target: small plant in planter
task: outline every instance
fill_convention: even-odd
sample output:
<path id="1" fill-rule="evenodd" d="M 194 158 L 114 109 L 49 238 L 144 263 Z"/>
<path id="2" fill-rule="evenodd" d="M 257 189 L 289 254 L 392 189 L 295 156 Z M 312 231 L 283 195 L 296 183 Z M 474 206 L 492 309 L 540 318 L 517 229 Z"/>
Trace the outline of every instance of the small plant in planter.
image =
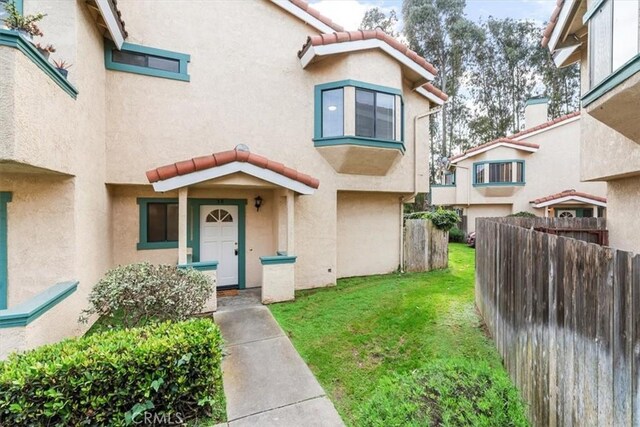
<path id="1" fill-rule="evenodd" d="M 53 45 L 49 44 L 47 45 L 43 45 L 39 43 L 36 43 L 36 47 L 41 54 L 47 59 L 49 58 L 50 54 L 56 52 L 56 50 Z"/>
<path id="2" fill-rule="evenodd" d="M 16 5 L 13 1 L 6 4 L 5 9 L 9 16 L 4 21 L 8 29 L 16 31 L 28 40 L 33 42 L 33 37 L 44 35 L 36 23 L 40 21 L 47 15 L 41 13 L 23 16 L 18 10 Z"/>
<path id="3" fill-rule="evenodd" d="M 63 60 L 57 61 L 58 60 L 53 60 L 54 65 L 57 70 L 66 78 L 68 77 L 68 70 L 72 65 Z"/>

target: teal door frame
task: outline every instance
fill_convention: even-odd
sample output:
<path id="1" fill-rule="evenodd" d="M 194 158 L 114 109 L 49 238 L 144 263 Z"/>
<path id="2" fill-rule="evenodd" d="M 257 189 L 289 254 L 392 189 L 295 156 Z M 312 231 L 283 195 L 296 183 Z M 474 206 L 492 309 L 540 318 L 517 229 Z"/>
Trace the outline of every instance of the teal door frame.
<path id="1" fill-rule="evenodd" d="M 200 262 L 200 207 L 204 205 L 220 206 L 229 205 L 238 206 L 238 287 L 245 290 L 246 284 L 246 211 L 247 199 L 212 199 L 188 198 L 188 232 L 189 230 L 188 246 L 192 248 L 192 262 Z"/>

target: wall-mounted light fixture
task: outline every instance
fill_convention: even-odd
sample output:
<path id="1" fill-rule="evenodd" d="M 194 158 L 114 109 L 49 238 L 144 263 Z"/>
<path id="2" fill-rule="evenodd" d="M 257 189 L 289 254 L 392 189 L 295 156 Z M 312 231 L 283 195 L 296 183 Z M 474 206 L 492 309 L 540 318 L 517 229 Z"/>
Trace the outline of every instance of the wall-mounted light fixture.
<path id="1" fill-rule="evenodd" d="M 254 205 L 257 211 L 259 211 L 259 210 L 262 205 L 263 199 L 259 196 L 258 196 L 254 198 Z"/>

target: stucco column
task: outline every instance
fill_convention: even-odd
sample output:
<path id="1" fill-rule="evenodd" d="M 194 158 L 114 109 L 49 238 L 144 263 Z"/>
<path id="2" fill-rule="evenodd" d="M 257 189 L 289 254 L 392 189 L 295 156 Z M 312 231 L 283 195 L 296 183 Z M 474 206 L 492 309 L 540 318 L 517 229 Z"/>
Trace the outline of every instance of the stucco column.
<path id="1" fill-rule="evenodd" d="M 292 256 L 295 252 L 294 243 L 294 217 L 295 213 L 294 208 L 294 203 L 295 203 L 293 190 L 288 190 L 286 196 L 287 220 L 287 254 Z"/>
<path id="2" fill-rule="evenodd" d="M 178 240 L 178 264 L 182 265 L 187 263 L 187 209 L 188 191 L 188 187 L 179 188 L 178 199 L 179 207 Z"/>
<path id="3" fill-rule="evenodd" d="M 592 210 L 593 208 L 593 217 L 596 218 L 598 217 L 598 206 L 594 205 L 593 204 Z"/>

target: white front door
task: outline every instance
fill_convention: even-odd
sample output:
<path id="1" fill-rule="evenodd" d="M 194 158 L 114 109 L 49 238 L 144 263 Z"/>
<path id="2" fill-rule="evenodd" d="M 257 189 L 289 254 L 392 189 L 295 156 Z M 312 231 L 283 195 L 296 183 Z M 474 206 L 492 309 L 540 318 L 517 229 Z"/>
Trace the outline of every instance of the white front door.
<path id="1" fill-rule="evenodd" d="M 217 274 L 217 286 L 221 286 L 238 285 L 238 206 L 200 206 L 200 261 L 218 261 Z"/>

